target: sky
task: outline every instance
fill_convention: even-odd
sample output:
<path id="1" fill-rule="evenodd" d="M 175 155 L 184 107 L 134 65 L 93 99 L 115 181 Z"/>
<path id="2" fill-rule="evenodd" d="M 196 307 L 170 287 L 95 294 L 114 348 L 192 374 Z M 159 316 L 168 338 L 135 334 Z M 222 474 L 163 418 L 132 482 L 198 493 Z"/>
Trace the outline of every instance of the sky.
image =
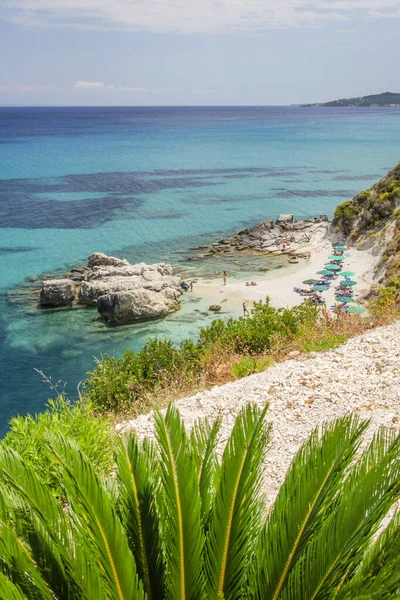
<path id="1" fill-rule="evenodd" d="M 281 105 L 323 101 L 390 91 L 400 92 L 399 74 L 400 52 L 400 0 L 0 0 L 0 104 L 35 105 Z"/>

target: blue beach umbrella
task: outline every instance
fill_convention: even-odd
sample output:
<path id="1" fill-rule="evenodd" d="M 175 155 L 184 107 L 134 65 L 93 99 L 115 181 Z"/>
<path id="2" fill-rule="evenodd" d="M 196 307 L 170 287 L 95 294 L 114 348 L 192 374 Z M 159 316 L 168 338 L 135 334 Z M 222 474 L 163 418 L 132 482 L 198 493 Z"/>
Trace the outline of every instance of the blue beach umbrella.
<path id="1" fill-rule="evenodd" d="M 317 285 L 319 286 L 314 286 L 314 291 L 325 291 L 330 289 L 329 286 L 325 285 Z"/>
<path id="2" fill-rule="evenodd" d="M 350 297 L 344 296 L 337 296 L 336 299 L 337 302 L 344 303 L 349 303 L 354 301 L 354 299 Z"/>

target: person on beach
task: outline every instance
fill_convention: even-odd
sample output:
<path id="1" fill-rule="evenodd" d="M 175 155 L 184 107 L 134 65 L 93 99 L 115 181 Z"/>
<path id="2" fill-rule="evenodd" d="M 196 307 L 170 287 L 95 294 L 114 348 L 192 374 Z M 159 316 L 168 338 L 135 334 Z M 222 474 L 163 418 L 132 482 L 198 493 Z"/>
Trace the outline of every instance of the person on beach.
<path id="1" fill-rule="evenodd" d="M 223 271 L 223 285 L 226 286 L 227 280 L 227 272 L 225 271 Z"/>
<path id="2" fill-rule="evenodd" d="M 311 254 L 310 250 L 307 254 L 307 260 L 309 261 L 311 258 Z"/>
<path id="3" fill-rule="evenodd" d="M 249 316 L 248 303 L 248 301 L 244 301 L 242 305 L 243 309 L 243 315 L 244 317 Z"/>
<path id="4" fill-rule="evenodd" d="M 190 292 L 193 292 L 193 281 L 191 281 L 190 284 Z"/>

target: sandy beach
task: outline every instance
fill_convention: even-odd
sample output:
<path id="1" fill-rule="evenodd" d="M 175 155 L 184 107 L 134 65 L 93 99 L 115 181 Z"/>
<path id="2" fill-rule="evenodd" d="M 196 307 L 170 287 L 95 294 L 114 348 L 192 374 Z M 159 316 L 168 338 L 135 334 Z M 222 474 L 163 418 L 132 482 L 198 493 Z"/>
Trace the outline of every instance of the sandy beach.
<path id="1" fill-rule="evenodd" d="M 258 285 L 249 287 L 244 280 L 230 279 L 228 273 L 226 285 L 223 285 L 222 273 L 220 279 L 206 280 L 199 279 L 194 287 L 194 294 L 210 305 L 215 304 L 222 304 L 224 310 L 236 315 L 242 315 L 242 303 L 247 300 L 249 310 L 255 301 L 263 300 L 268 295 L 271 303 L 275 308 L 286 307 L 292 307 L 303 302 L 305 298 L 293 291 L 293 287 L 309 288 L 301 282 L 310 279 L 320 279 L 316 272 L 323 269 L 332 254 L 332 243 L 326 239 L 314 240 L 312 245 L 303 248 L 303 251 L 312 253 L 310 259 L 299 259 L 299 263 L 279 269 L 273 270 L 259 278 L 260 273 L 255 274 L 253 279 Z M 357 274 L 352 278 L 359 283 L 354 289 L 355 297 L 360 296 L 367 292 L 373 281 L 373 271 L 378 258 L 368 251 L 362 251 L 350 247 L 344 254 L 343 271 L 352 270 Z M 328 307 L 334 305 L 334 289 L 340 279 L 340 275 L 332 284 L 330 289 L 322 293 Z"/>

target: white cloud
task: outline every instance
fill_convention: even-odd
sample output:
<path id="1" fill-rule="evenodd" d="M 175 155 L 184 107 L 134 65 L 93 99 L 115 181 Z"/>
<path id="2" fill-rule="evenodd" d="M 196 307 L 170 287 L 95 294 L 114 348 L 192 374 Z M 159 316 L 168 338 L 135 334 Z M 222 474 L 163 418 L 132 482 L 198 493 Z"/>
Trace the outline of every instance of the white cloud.
<path id="1" fill-rule="evenodd" d="M 317 26 L 327 21 L 333 22 L 364 18 L 368 19 L 399 16 L 399 0 L 111 0 L 107 2 L 101 0 L 1 0 L 0 16 L 25 26 L 66 27 L 97 29 L 113 29 L 189 33 L 215 33 L 258 32 L 265 29 L 294 27 Z"/>
<path id="2" fill-rule="evenodd" d="M 76 88 L 84 89 L 101 88 L 105 87 L 105 84 L 102 82 L 79 81 L 78 81 L 76 81 L 73 87 Z"/>
<path id="3" fill-rule="evenodd" d="M 101 89 L 121 92 L 136 93 L 168 93 L 173 90 L 166 88 L 149 88 L 130 86 L 120 86 L 97 81 L 93 82 L 89 81 L 77 81 L 72 87 L 74 88 L 91 90 L 89 89 Z"/>

